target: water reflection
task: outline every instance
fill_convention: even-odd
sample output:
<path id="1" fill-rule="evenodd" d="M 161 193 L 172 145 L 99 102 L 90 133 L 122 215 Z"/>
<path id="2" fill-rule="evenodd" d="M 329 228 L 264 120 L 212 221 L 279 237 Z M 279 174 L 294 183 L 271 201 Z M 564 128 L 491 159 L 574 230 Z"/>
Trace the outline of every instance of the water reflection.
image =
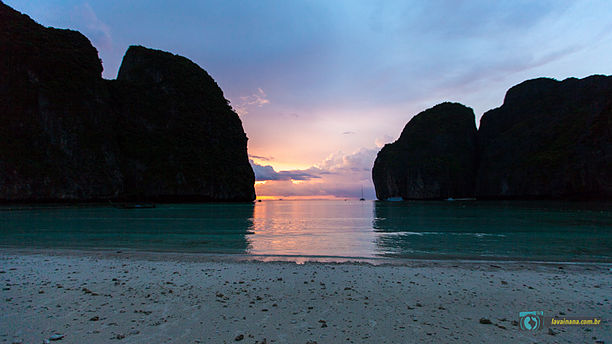
<path id="1" fill-rule="evenodd" d="M 444 202 L 376 202 L 374 208 L 374 217 L 372 226 L 378 234 L 376 241 L 378 254 L 386 256 L 436 258 L 495 258 L 558 260 L 609 260 L 612 243 L 612 213 L 608 204 L 596 203 L 530 202 Z"/>
<path id="2" fill-rule="evenodd" d="M 38 207 L 34 209 L 22 208 L 0 208 L 0 243 L 5 246 L 56 248 L 135 249 L 151 251 L 245 253 L 249 248 L 246 237 L 253 224 L 253 203 L 242 204 L 201 204 L 159 205 L 153 209 L 117 209 L 110 207 Z"/>
<path id="3" fill-rule="evenodd" d="M 117 209 L 109 207 L 78 207 L 23 209 L 0 208 L 0 245 L 22 247 L 117 249 L 205 253 L 233 253 L 270 256 L 369 257 L 450 258 L 492 258 L 554 260 L 587 260 L 612 261 L 612 206 L 608 203 L 513 202 L 385 202 L 329 201 L 269 201 L 253 204 L 202 204 L 160 205 L 153 209 Z"/>
<path id="4" fill-rule="evenodd" d="M 255 204 L 253 223 L 253 230 L 254 234 L 249 236 L 250 248 L 249 252 L 253 254 L 276 255 L 296 255 L 342 257 L 375 257 L 375 234 L 371 229 L 372 213 L 372 202 L 344 201 L 266 201 Z"/>

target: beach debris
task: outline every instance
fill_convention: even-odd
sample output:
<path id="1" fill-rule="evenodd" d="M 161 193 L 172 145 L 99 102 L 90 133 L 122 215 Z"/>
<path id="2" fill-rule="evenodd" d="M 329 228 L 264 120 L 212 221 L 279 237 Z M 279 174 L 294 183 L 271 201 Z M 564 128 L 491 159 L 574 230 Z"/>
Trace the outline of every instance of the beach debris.
<path id="1" fill-rule="evenodd" d="M 65 337 L 64 336 L 63 334 L 57 334 L 57 333 L 52 335 L 47 339 L 50 341 L 56 341 L 61 340 Z"/>
<path id="2" fill-rule="evenodd" d="M 502 285 L 506 285 L 509 283 L 506 281 L 502 280 L 501 283 Z"/>
<path id="3" fill-rule="evenodd" d="M 242 334 L 239 335 L 235 337 L 235 341 L 240 341 L 244 339 L 244 335 Z"/>
<path id="4" fill-rule="evenodd" d="M 514 326 L 518 326 L 519 325 L 518 321 L 514 320 L 512 320 L 511 324 Z"/>
<path id="5" fill-rule="evenodd" d="M 97 316 L 94 316 L 88 320 L 92 321 L 97 321 L 99 320 L 99 316 L 95 315 Z"/>
<path id="6" fill-rule="evenodd" d="M 268 344 L 267 339 L 265 338 L 260 342 L 261 341 L 256 341 L 255 344 Z"/>
<path id="7" fill-rule="evenodd" d="M 328 327 L 328 326 L 325 320 L 319 320 L 319 323 L 321 323 L 321 328 L 325 328 Z"/>
<path id="8" fill-rule="evenodd" d="M 552 336 L 556 335 L 556 333 L 551 329 L 553 328 L 548 328 L 548 334 Z"/>
<path id="9" fill-rule="evenodd" d="M 485 318 L 480 318 L 479 323 L 482 324 L 492 324 L 492 323 L 489 319 Z"/>
<path id="10" fill-rule="evenodd" d="M 100 294 L 93 292 L 87 288 L 85 287 L 83 287 L 82 290 L 85 294 L 89 294 L 93 296 L 97 296 Z"/>

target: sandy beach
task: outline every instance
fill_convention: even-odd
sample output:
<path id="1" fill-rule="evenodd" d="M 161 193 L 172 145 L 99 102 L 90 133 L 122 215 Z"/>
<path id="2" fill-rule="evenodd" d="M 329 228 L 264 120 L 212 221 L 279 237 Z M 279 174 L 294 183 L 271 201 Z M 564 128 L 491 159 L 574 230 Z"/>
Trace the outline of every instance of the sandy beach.
<path id="1" fill-rule="evenodd" d="M 41 343 L 55 334 L 63 336 L 57 343 L 408 343 L 416 342 L 447 343 L 612 343 L 611 323 L 612 271 L 609 264 L 535 263 L 522 262 L 408 261 L 393 265 L 375 265 L 363 263 L 309 263 L 241 261 L 228 257 L 163 254 L 56 251 L 21 251 L 3 248 L 0 252 L 0 276 L 2 283 L 0 310 L 0 343 Z M 605 323 L 596 327 L 566 327 L 534 332 L 520 331 L 517 325 L 518 311 L 542 310 L 545 315 L 601 316 Z"/>

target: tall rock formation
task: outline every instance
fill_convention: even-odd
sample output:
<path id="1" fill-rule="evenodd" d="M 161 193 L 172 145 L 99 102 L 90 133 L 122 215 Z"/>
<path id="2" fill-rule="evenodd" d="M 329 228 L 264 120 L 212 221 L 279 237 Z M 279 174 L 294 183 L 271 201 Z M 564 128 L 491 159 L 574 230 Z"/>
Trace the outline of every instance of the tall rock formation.
<path id="1" fill-rule="evenodd" d="M 68 201 L 97 201 L 111 199 L 124 199 L 166 201 L 250 201 L 254 199 L 254 174 L 248 162 L 246 147 L 247 139 L 238 116 L 231 108 L 217 84 L 205 71 L 187 59 L 176 55 L 140 47 L 130 47 L 124 58 L 117 81 L 101 79 L 102 66 L 95 49 L 86 37 L 76 31 L 45 28 L 0 2 L 0 144 L 0 201 L 9 202 Z"/>
<path id="2" fill-rule="evenodd" d="M 478 134 L 480 160 L 476 185 L 476 197 L 481 198 L 612 198 L 612 77 L 593 76 L 582 79 L 569 78 L 563 81 L 543 78 L 526 81 L 511 88 L 507 93 L 502 106 L 487 112 L 482 117 Z"/>
<path id="3" fill-rule="evenodd" d="M 458 103 L 442 103 L 420 113 L 411 119 L 404 128 L 399 139 L 394 143 L 385 145 L 377 155 L 372 172 L 377 198 L 382 200 L 394 197 L 401 197 L 405 199 L 431 199 L 469 197 L 473 196 L 476 162 L 476 128 L 473 110 Z"/>
<path id="4" fill-rule="evenodd" d="M 399 140 L 380 151 L 373 167 L 373 178 L 378 198 L 401 197 L 405 199 L 437 199 L 451 197 L 474 197 L 483 199 L 612 199 L 612 76 L 595 75 L 582 79 L 571 78 L 561 81 L 543 78 L 526 81 L 513 87 L 507 92 L 503 105 L 484 114 L 477 134 L 470 121 L 473 117 L 471 110 L 457 104 L 443 103 L 416 116 L 405 127 Z"/>

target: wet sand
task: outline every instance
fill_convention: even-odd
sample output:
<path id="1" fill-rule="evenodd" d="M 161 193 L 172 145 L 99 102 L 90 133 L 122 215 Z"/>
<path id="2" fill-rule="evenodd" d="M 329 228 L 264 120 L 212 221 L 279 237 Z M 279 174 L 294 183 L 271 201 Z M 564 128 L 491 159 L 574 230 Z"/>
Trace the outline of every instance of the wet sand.
<path id="1" fill-rule="evenodd" d="M 242 261 L 231 257 L 170 254 L 51 251 L 0 249 L 0 278 L 2 282 L 0 305 L 0 342 L 41 343 L 56 333 L 64 337 L 56 343 L 400 343 L 422 342 L 443 343 L 592 343 L 612 343 L 612 266 L 608 264 L 590 264 L 507 262 L 405 261 L 396 265 L 357 263 L 309 263 Z M 546 329 L 533 333 L 517 329 L 518 311 L 542 310 L 546 316 L 601 316 L 605 323 L 596 327 L 581 326 Z"/>

